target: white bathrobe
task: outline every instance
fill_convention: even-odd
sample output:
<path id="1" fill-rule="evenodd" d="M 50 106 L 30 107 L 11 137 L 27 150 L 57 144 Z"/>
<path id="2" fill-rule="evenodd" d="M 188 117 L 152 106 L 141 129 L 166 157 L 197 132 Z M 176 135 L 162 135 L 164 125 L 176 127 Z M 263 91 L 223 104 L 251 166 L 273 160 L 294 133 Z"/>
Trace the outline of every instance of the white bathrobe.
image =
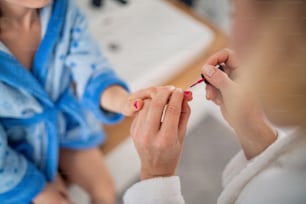
<path id="1" fill-rule="evenodd" d="M 302 131 L 296 131 L 295 133 L 284 136 L 280 135 L 274 143 L 262 153 L 250 161 L 247 160 L 242 152 L 238 153 L 230 162 L 223 173 L 223 185 L 224 189 L 218 200 L 217 204 L 306 204 L 306 133 Z M 180 189 L 180 178 L 175 176 L 166 178 L 157 178 L 141 181 L 130 188 L 125 194 L 124 199 L 124 204 L 184 204 L 185 202 Z M 202 203 L 205 204 L 205 198 Z"/>

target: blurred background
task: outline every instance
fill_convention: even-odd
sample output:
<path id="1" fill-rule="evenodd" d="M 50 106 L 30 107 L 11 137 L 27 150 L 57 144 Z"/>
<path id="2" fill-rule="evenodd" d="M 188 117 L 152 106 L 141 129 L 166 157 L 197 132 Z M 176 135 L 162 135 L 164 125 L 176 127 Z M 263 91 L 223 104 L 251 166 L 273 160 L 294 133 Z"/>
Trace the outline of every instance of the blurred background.
<path id="1" fill-rule="evenodd" d="M 232 9 L 231 5 L 230 0 L 191 0 L 192 4 L 191 5 L 193 10 L 198 14 L 204 18 L 206 18 L 217 26 L 225 32 L 230 34 L 230 28 Z"/>
<path id="2" fill-rule="evenodd" d="M 79 5 L 89 18 L 89 25 L 93 35 L 101 47 L 104 54 L 109 60 L 119 75 L 130 84 L 131 90 L 136 90 L 154 85 L 172 84 L 185 89 L 195 80 L 199 77 L 200 70 L 207 57 L 218 50 L 228 46 L 228 38 L 230 31 L 230 22 L 231 8 L 229 0 L 76 0 Z M 192 115 L 190 121 L 181 163 L 178 169 L 178 174 L 181 178 L 182 184 L 182 190 L 187 203 L 195 204 L 210 203 L 215 203 L 218 196 L 222 189 L 221 184 L 222 171 L 232 156 L 239 151 L 239 147 L 231 130 L 226 124 L 215 105 L 205 100 L 205 89 L 203 85 L 193 90 L 195 100 L 191 103 Z M 108 134 L 108 141 L 101 147 L 106 155 L 106 161 L 114 177 L 117 186 L 118 196 L 118 203 L 121 203 L 121 197 L 126 189 L 139 179 L 139 161 L 128 132 L 131 119 L 127 120 L 115 127 L 105 127 Z M 71 191 L 75 203 L 83 204 L 90 203 L 87 195 L 77 186 L 72 186 Z"/>

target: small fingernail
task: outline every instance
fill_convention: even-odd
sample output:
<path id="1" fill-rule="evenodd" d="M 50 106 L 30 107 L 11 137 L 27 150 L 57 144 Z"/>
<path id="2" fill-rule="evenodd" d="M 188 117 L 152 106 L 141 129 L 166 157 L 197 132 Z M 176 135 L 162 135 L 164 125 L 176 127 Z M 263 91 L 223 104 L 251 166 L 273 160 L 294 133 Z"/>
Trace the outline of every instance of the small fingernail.
<path id="1" fill-rule="evenodd" d="M 190 91 L 184 91 L 184 95 L 187 96 L 191 95 L 193 93 Z"/>
<path id="2" fill-rule="evenodd" d="M 168 86 L 170 90 L 170 91 L 174 91 L 175 90 L 175 86 Z"/>
<path id="3" fill-rule="evenodd" d="M 178 88 L 175 90 L 182 93 L 184 91 L 180 88 Z"/>
<path id="4" fill-rule="evenodd" d="M 139 106 L 139 102 L 137 101 L 134 102 L 134 106 L 137 110 Z"/>
<path id="5" fill-rule="evenodd" d="M 212 77 L 216 71 L 214 67 L 210 65 L 205 65 L 203 68 L 203 72 L 210 77 Z"/>

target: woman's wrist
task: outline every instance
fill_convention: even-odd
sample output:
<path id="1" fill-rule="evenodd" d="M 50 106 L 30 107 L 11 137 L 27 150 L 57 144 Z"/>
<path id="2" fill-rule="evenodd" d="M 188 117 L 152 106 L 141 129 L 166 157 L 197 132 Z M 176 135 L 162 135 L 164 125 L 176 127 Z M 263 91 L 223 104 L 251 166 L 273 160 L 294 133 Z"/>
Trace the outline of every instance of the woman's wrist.
<path id="1" fill-rule="evenodd" d="M 160 177 L 168 177 L 175 176 L 176 174 L 175 169 L 171 171 L 167 172 L 169 171 L 157 172 L 153 173 L 150 171 L 148 171 L 143 168 L 142 167 L 141 172 L 140 179 L 143 180 L 144 180 Z"/>
<path id="2" fill-rule="evenodd" d="M 254 119 L 252 123 L 247 125 L 240 125 L 239 127 L 235 128 L 234 129 L 237 135 L 240 142 L 242 148 L 247 159 L 249 160 L 257 156 L 261 153 L 274 142 L 277 138 L 277 133 L 275 129 L 271 127 L 271 125 L 264 119 L 266 118 L 258 118 L 256 119 L 252 118 Z"/>

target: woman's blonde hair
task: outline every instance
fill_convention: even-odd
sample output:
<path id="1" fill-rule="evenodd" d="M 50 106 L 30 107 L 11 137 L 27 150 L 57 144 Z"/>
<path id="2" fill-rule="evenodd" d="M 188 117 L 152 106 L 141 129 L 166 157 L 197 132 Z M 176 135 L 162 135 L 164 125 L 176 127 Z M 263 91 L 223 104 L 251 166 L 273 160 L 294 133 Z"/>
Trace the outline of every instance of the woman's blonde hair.
<path id="1" fill-rule="evenodd" d="M 248 87 L 254 89 L 259 95 L 266 106 L 280 117 L 287 117 L 287 119 L 296 123 L 302 122 L 306 126 L 306 0 L 253 0 L 256 17 L 260 21 L 258 43 L 257 41 L 249 58 L 244 60 L 243 65 L 246 69 L 244 81 Z"/>

